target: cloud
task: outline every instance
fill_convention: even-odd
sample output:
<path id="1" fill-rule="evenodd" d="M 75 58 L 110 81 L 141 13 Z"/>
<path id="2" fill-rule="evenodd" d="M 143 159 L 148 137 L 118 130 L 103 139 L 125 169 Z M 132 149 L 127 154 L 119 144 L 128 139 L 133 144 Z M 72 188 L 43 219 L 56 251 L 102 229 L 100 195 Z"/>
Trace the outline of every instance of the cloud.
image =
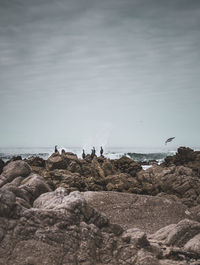
<path id="1" fill-rule="evenodd" d="M 80 132 L 83 116 L 78 114 L 84 113 L 84 119 L 87 126 L 86 131 L 90 131 L 92 122 L 97 126 L 102 122 L 117 124 L 116 135 L 121 135 L 120 131 L 134 129 L 134 122 L 130 122 L 130 116 L 135 118 L 142 119 L 148 115 L 150 108 L 153 116 L 158 115 L 160 121 L 164 115 L 168 122 L 176 107 L 182 110 L 186 104 L 191 107 L 191 113 L 194 114 L 194 104 L 200 97 L 198 85 L 200 70 L 199 32 L 200 26 L 199 12 L 200 6 L 199 1 L 171 0 L 167 1 L 155 0 L 113 0 L 105 1 L 89 0 L 79 1 L 65 0 L 38 1 L 13 0 L 0 2 L 0 78 L 1 82 L 0 97 L 0 107 L 4 116 L 2 123 L 6 131 L 11 131 L 5 116 L 9 117 L 11 123 L 20 116 L 22 129 L 26 127 L 29 116 L 34 122 L 37 117 L 37 126 L 42 125 L 44 117 L 49 115 L 56 119 L 58 126 L 61 122 L 60 113 L 64 113 L 66 117 L 65 131 L 68 124 Z M 124 139 L 116 136 L 113 145 L 118 141 L 123 144 Z M 47 128 L 51 128 L 51 118 L 47 117 Z M 134 141 L 129 134 L 126 141 Z M 70 136 L 72 141 L 76 144 L 76 139 Z M 120 128 L 120 123 L 124 124 L 124 128 Z M 144 124 L 143 130 L 149 130 Z M 172 120 L 171 126 L 177 122 Z M 184 119 L 180 119 L 180 123 L 184 123 Z M 40 112 L 44 113 L 40 119 Z M 27 117 L 22 118 L 25 112 Z M 9 141 L 5 136 L 4 140 Z"/>

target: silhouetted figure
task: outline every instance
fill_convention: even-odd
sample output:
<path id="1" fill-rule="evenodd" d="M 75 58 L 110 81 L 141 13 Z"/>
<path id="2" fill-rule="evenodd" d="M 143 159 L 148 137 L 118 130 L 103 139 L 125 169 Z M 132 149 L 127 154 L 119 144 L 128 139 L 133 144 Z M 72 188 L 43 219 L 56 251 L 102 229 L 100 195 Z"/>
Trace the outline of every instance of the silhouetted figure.
<path id="1" fill-rule="evenodd" d="M 96 151 L 94 146 L 93 148 L 94 156 L 96 155 Z"/>
<path id="2" fill-rule="evenodd" d="M 100 152 L 101 157 L 103 154 L 103 149 L 101 145 Z"/>
<path id="3" fill-rule="evenodd" d="M 93 159 L 96 153 L 96 151 L 94 147 L 93 148 L 91 151 L 91 158 Z"/>
<path id="4" fill-rule="evenodd" d="M 57 153 L 58 152 L 57 145 L 55 147 L 55 153 Z"/>
<path id="5" fill-rule="evenodd" d="M 91 159 L 93 159 L 94 155 L 94 151 L 95 150 L 91 149 Z"/>
<path id="6" fill-rule="evenodd" d="M 83 148 L 82 157 L 84 160 L 86 156 L 85 153 L 85 152 Z"/>

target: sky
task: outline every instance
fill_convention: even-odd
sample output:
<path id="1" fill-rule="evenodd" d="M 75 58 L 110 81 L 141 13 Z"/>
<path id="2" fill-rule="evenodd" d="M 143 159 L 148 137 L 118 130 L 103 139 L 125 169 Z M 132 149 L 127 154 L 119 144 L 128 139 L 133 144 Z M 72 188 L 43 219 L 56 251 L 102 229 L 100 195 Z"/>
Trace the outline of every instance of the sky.
<path id="1" fill-rule="evenodd" d="M 175 136 L 174 144 L 178 146 L 199 146 L 200 124 L 199 120 L 200 108 L 200 0 L 57 0 L 0 0 L 0 147 L 52 146 L 56 144 L 70 146 L 98 145 L 118 147 L 144 146 L 149 147 L 163 146 L 166 139 Z"/>

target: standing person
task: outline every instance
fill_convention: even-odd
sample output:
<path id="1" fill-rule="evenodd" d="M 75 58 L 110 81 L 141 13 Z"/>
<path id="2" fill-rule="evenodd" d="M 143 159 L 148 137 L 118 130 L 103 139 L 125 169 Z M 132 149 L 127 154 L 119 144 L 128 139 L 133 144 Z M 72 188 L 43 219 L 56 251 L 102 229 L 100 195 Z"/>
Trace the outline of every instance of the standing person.
<path id="1" fill-rule="evenodd" d="M 83 148 L 82 157 L 84 160 L 86 156 L 85 153 L 85 152 Z"/>
<path id="2" fill-rule="evenodd" d="M 100 152 L 101 157 L 103 154 L 103 149 L 101 145 Z"/>

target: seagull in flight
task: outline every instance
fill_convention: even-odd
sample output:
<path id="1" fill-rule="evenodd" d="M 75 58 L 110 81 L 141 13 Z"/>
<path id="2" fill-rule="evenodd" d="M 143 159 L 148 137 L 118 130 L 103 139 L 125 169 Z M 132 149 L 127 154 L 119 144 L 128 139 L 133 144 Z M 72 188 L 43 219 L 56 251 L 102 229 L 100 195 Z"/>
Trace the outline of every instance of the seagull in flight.
<path id="1" fill-rule="evenodd" d="M 165 142 L 165 145 L 173 140 L 175 137 L 170 137 L 172 138 L 168 138 Z"/>

